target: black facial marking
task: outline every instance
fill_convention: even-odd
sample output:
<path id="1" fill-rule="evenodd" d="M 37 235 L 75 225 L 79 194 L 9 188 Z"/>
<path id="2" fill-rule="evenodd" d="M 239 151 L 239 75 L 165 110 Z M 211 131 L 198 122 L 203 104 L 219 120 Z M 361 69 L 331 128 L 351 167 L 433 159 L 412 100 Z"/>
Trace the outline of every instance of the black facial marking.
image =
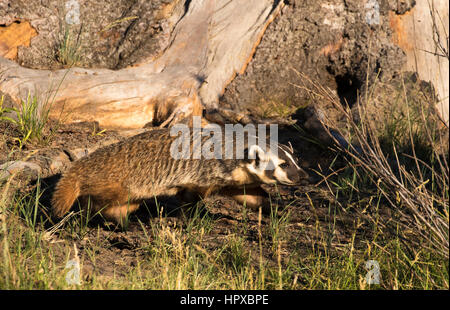
<path id="1" fill-rule="evenodd" d="M 281 167 L 279 168 L 285 169 L 289 168 L 290 165 L 289 162 L 285 161 L 287 162 L 284 162 L 279 165 Z"/>
<path id="2" fill-rule="evenodd" d="M 260 159 L 259 152 L 256 152 L 255 161 L 255 165 L 258 166 L 259 166 L 260 162 Z"/>

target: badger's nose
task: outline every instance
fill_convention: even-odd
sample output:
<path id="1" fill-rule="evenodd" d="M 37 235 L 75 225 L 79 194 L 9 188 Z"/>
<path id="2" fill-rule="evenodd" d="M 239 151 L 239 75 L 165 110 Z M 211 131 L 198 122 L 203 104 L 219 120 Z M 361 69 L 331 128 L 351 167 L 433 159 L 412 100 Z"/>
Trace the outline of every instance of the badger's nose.
<path id="1" fill-rule="evenodd" d="M 298 168 L 298 175 L 299 179 L 307 179 L 309 178 L 309 174 L 304 170 L 300 168 L 299 170 Z"/>

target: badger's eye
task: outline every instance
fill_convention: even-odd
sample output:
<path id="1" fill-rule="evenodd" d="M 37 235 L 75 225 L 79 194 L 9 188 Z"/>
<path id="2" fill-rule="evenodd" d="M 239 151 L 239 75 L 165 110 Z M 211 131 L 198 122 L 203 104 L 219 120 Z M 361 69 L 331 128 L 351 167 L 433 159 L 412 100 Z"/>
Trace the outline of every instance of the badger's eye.
<path id="1" fill-rule="evenodd" d="M 289 167 L 289 164 L 286 162 L 283 163 L 279 165 L 281 167 L 279 168 L 285 169 Z"/>

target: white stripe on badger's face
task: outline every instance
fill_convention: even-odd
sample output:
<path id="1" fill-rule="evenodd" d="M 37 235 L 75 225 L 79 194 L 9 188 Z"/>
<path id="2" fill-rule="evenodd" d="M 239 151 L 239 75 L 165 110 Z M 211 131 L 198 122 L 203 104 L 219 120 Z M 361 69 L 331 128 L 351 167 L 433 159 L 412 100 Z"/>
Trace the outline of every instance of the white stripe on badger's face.
<path id="1" fill-rule="evenodd" d="M 282 149 L 284 153 L 286 156 L 287 157 L 288 157 L 295 166 L 297 169 L 301 169 L 297 164 L 290 152 L 286 152 L 286 151 Z"/>

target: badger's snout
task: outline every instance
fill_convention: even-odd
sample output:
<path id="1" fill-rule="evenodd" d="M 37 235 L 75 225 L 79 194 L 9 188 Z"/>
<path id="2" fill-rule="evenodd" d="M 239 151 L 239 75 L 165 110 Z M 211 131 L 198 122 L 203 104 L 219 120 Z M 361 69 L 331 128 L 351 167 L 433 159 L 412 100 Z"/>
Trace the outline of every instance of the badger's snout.
<path id="1" fill-rule="evenodd" d="M 308 181 L 309 175 L 305 170 L 301 168 L 292 167 L 288 169 L 287 168 L 286 174 L 287 172 L 287 178 L 290 182 L 289 181 L 289 185 L 298 184 Z"/>

